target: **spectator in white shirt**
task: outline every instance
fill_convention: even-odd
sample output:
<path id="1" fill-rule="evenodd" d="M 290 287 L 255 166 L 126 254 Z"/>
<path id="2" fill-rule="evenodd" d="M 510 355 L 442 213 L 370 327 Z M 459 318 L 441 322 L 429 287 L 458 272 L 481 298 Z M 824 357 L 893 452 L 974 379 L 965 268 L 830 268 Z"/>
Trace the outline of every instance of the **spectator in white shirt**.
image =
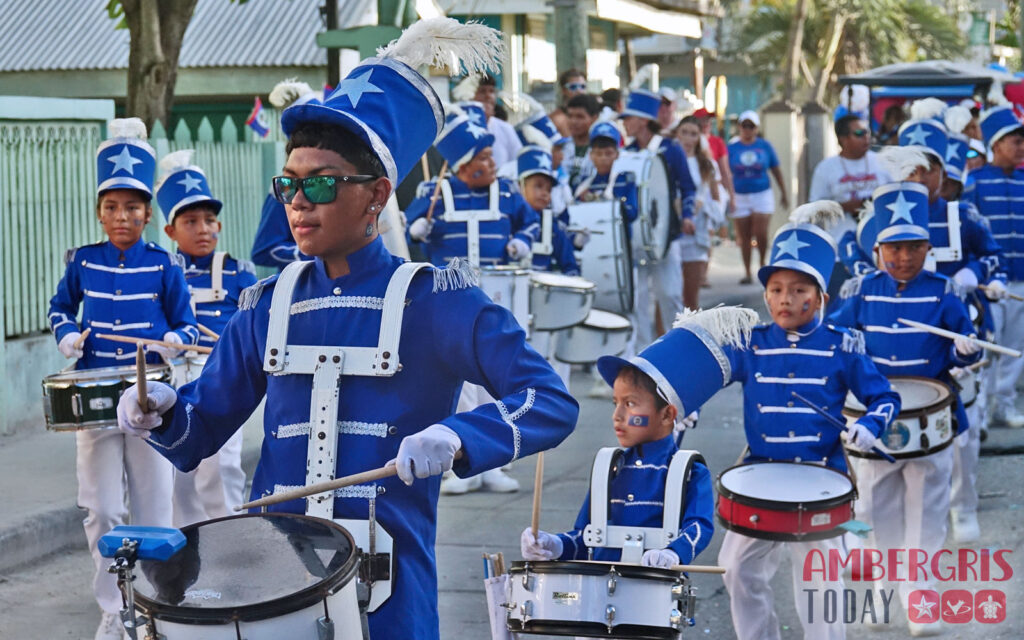
<path id="1" fill-rule="evenodd" d="M 488 75 L 480 78 L 474 98 L 483 105 L 487 118 L 486 129 L 496 137 L 492 150 L 494 162 L 499 167 L 510 161 L 514 161 L 517 157 L 522 144 L 513 126 L 506 121 L 495 116 L 495 108 L 497 100 L 496 80 L 493 76 Z"/>

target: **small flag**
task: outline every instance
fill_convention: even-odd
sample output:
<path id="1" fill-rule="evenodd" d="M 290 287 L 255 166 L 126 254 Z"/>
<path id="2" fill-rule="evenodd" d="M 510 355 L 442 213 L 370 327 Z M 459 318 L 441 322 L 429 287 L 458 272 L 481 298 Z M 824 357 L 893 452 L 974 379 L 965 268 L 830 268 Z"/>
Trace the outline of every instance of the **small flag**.
<path id="1" fill-rule="evenodd" d="M 641 415 L 631 414 L 628 418 L 627 423 L 629 426 L 646 427 L 649 425 L 649 417 L 646 415 Z"/>
<path id="2" fill-rule="evenodd" d="M 334 91 L 334 87 L 326 83 L 323 86 L 323 91 L 324 101 L 326 102 L 330 95 Z"/>
<path id="3" fill-rule="evenodd" d="M 253 108 L 246 121 L 246 125 L 250 127 L 260 138 L 265 138 L 269 132 L 269 128 L 266 123 L 262 103 L 258 95 L 256 96 Z"/>

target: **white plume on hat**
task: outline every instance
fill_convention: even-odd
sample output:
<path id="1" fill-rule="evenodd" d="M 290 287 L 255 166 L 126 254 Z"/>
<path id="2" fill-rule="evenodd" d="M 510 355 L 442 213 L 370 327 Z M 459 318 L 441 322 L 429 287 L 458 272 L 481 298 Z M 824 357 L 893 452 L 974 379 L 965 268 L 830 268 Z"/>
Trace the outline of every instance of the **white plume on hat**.
<path id="1" fill-rule="evenodd" d="M 870 89 L 865 85 L 855 84 L 857 85 L 847 85 L 842 88 L 840 92 L 840 104 L 846 105 L 847 109 L 852 112 L 863 112 L 868 110 L 870 99 Z"/>
<path id="2" fill-rule="evenodd" d="M 654 63 L 650 63 L 644 65 L 639 68 L 636 74 L 629 84 L 627 89 L 635 90 L 643 87 L 644 84 L 651 81 L 654 71 L 658 69 L 658 65 Z"/>
<path id="3" fill-rule="evenodd" d="M 505 48 L 501 33 L 479 22 L 461 23 L 453 18 L 440 17 L 417 21 L 407 28 L 398 39 L 377 50 L 377 55 L 382 58 L 391 58 L 402 62 L 415 69 L 425 65 L 443 69 L 452 76 L 464 71 L 470 74 L 500 71 L 500 64 Z"/>
<path id="4" fill-rule="evenodd" d="M 721 306 L 706 310 L 700 310 L 696 311 L 688 309 L 677 315 L 672 328 L 679 328 L 698 327 L 706 332 L 718 345 L 745 348 L 749 343 L 753 327 L 759 322 L 758 314 L 753 309 L 737 306 Z"/>
<path id="5" fill-rule="evenodd" d="M 1011 104 L 1004 94 L 1003 86 L 1001 82 L 997 80 L 992 82 L 989 92 L 986 97 L 987 102 L 992 106 L 1008 106 Z"/>
<path id="6" fill-rule="evenodd" d="M 544 107 L 532 96 L 524 92 L 511 93 L 507 92 L 501 92 L 499 96 L 508 109 L 509 119 L 510 123 L 515 125 L 538 113 L 546 113 Z"/>
<path id="7" fill-rule="evenodd" d="M 948 130 L 955 133 L 963 133 L 964 128 L 969 125 L 973 117 L 968 108 L 960 105 L 956 105 L 949 108 L 945 113 L 944 118 L 944 122 Z"/>
<path id="8" fill-rule="evenodd" d="M 452 98 L 457 101 L 474 101 L 481 78 L 480 74 L 472 74 L 467 76 L 463 79 L 452 89 L 451 94 Z"/>
<path id="9" fill-rule="evenodd" d="M 879 161 L 882 166 L 890 175 L 894 181 L 904 181 L 909 177 L 919 168 L 927 169 L 930 165 L 930 160 L 918 146 L 888 146 L 879 153 Z"/>
<path id="10" fill-rule="evenodd" d="M 790 222 L 796 224 L 811 224 L 827 230 L 839 223 L 846 217 L 840 203 L 830 200 L 820 200 L 801 205 L 792 211 L 789 217 Z"/>
<path id="11" fill-rule="evenodd" d="M 124 118 L 114 119 L 108 122 L 107 129 L 109 138 L 134 138 L 142 140 L 146 140 L 148 135 L 145 123 L 140 118 L 134 117 Z"/>
<path id="12" fill-rule="evenodd" d="M 269 96 L 269 100 L 272 106 L 279 108 L 284 108 L 289 106 L 297 100 L 310 94 L 316 93 L 306 82 L 299 81 L 295 78 L 290 78 L 276 84 Z"/>
<path id="13" fill-rule="evenodd" d="M 162 174 L 166 174 L 178 169 L 187 167 L 192 165 L 191 158 L 195 151 L 191 149 L 182 149 L 167 154 L 159 161 L 159 168 Z"/>
<path id="14" fill-rule="evenodd" d="M 947 104 L 938 98 L 928 97 L 913 102 L 910 109 L 910 113 L 911 119 L 929 119 L 942 116 L 948 108 Z"/>

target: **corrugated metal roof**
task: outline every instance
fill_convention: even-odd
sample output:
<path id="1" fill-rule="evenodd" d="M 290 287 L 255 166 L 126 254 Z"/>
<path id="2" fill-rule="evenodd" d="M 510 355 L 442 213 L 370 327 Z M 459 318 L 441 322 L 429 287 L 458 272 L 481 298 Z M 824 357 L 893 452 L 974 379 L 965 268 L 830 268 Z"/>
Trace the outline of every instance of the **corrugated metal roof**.
<path id="1" fill-rule="evenodd" d="M 213 67 L 313 66 L 326 65 L 326 51 L 315 44 L 316 33 L 325 30 L 319 13 L 323 0 L 250 0 L 242 5 L 226 0 L 198 0 L 193 18 L 186 32 L 178 65 L 184 68 Z M 0 20 L 0 71 L 127 69 L 129 51 L 129 35 L 127 30 L 115 28 L 105 9 L 108 0 L 4 0 Z M 343 0 L 339 9 L 339 26 L 352 27 L 376 23 L 376 0 Z"/>

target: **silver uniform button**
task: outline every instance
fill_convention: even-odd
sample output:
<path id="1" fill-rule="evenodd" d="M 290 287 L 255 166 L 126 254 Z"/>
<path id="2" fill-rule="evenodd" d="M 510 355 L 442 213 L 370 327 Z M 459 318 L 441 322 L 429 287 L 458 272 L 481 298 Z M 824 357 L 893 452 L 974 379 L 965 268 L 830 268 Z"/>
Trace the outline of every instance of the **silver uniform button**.
<path id="1" fill-rule="evenodd" d="M 340 295 L 342 292 L 341 288 L 339 287 L 335 287 L 332 292 L 335 295 Z"/>

